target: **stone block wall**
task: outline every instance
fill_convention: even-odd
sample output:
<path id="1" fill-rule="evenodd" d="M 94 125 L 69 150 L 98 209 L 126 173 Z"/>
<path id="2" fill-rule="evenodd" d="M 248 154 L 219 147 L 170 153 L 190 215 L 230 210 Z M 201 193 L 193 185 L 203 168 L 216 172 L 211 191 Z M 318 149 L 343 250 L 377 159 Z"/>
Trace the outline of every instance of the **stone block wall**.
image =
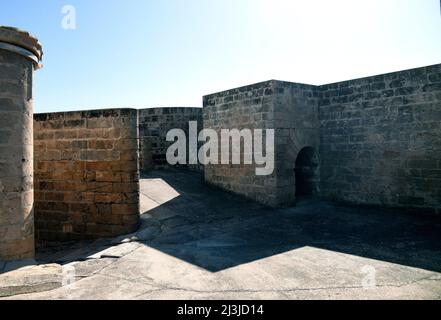
<path id="1" fill-rule="evenodd" d="M 297 185 L 296 176 L 299 171 L 295 164 L 305 149 L 308 158 L 314 158 L 311 166 L 305 168 L 317 175 L 306 182 L 313 183 L 313 195 L 327 199 L 362 204 L 412 208 L 420 211 L 441 212 L 441 65 L 430 66 L 321 86 L 314 86 L 273 80 L 214 94 L 204 97 L 204 128 L 212 128 L 216 130 L 236 128 L 273 128 L 275 132 L 275 170 L 272 176 L 255 176 L 253 165 L 210 165 L 205 167 L 205 181 L 272 206 L 283 206 L 294 204 Z"/>
<path id="2" fill-rule="evenodd" d="M 296 181 L 296 161 L 300 152 L 306 148 L 311 148 L 318 157 L 320 141 L 320 126 L 318 115 L 319 90 L 316 86 L 294 83 L 278 81 L 274 81 L 274 92 L 273 96 L 274 110 L 274 117 L 276 130 L 275 141 L 276 176 L 277 186 L 277 206 L 287 206 L 295 204 L 296 200 L 296 184 L 303 181 Z M 320 191 L 319 188 L 319 168 L 317 168 L 315 175 L 316 182 L 313 195 L 318 196 Z"/>
<path id="3" fill-rule="evenodd" d="M 140 166 L 141 170 L 147 170 L 157 168 L 163 168 L 168 166 L 166 158 L 166 153 L 168 148 L 173 142 L 166 141 L 166 136 L 168 131 L 175 128 L 184 130 L 188 138 L 189 121 L 196 121 L 198 124 L 198 131 L 202 129 L 202 108 L 176 107 L 158 108 L 143 109 L 139 110 L 139 124 L 140 146 Z M 197 165 L 186 165 L 187 168 L 200 170 L 202 168 Z"/>
<path id="4" fill-rule="evenodd" d="M 204 129 L 214 129 L 218 134 L 219 140 L 221 135 L 221 129 L 236 129 L 240 130 L 245 129 L 275 129 L 274 108 L 274 81 L 269 81 L 256 84 L 209 95 L 203 98 L 203 113 Z M 276 173 L 264 176 L 257 176 L 255 171 L 256 167 L 256 163 L 250 164 L 231 164 L 220 164 L 220 155 L 219 158 L 219 164 L 208 164 L 204 166 L 204 173 L 206 182 L 232 192 L 260 202 L 269 205 L 277 205 L 277 192 Z M 242 150 L 241 159 L 243 159 L 243 142 L 241 149 Z M 219 156 L 221 142 L 219 141 Z M 232 147 L 230 143 L 230 151 Z"/>
<path id="5" fill-rule="evenodd" d="M 0 50 L 0 259 L 6 260 L 28 258 L 34 258 L 34 228 L 33 205 L 33 162 L 32 147 L 33 143 L 32 126 L 32 81 L 33 63 L 16 53 Z"/>
<path id="6" fill-rule="evenodd" d="M 33 72 L 40 67 L 39 63 L 43 54 L 42 47 L 38 40 L 27 32 L 15 28 L 0 26 L 0 260 L 8 260 L 27 259 L 34 258 L 34 221 L 33 198 Z"/>
<path id="7" fill-rule="evenodd" d="M 353 80 L 322 86 L 319 113 L 321 128 L 321 193 L 324 198 L 355 203 L 415 208 L 432 212 L 441 210 L 441 64 L 420 68 Z"/>
<path id="8" fill-rule="evenodd" d="M 274 158 L 275 162 L 274 171 L 271 175 L 257 176 L 255 171 L 256 165 L 206 165 L 204 170 L 206 182 L 270 206 L 287 206 L 295 203 L 295 164 L 298 153 L 305 147 L 312 147 L 318 152 L 320 143 L 318 113 L 319 90 L 315 86 L 271 80 L 269 81 L 218 93 L 204 97 L 204 128 L 216 129 L 220 138 L 220 129 L 274 129 Z"/>
<path id="9" fill-rule="evenodd" d="M 138 227 L 139 213 L 139 178 L 137 109 L 113 109 L 105 110 L 36 114 L 34 118 L 35 222 L 37 240 L 70 240 L 113 236 L 133 232 Z"/>

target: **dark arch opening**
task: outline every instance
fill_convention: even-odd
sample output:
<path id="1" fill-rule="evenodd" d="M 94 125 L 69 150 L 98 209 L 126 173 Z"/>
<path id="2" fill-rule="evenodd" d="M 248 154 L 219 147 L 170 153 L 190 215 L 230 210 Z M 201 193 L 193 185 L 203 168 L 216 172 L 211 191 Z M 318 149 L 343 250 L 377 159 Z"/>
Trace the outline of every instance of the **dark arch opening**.
<path id="1" fill-rule="evenodd" d="M 296 181 L 295 185 L 296 191 L 296 197 L 310 197 L 317 196 L 319 191 L 319 160 L 314 148 L 310 147 L 304 147 L 299 153 L 296 160 L 295 167 L 295 175 Z"/>

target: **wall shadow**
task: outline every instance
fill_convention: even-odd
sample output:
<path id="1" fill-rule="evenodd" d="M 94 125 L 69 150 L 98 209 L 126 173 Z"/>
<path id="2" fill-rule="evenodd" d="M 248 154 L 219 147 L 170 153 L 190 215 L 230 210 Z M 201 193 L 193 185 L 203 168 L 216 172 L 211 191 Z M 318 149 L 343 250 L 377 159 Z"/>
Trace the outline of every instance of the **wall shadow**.
<path id="1" fill-rule="evenodd" d="M 300 201 L 295 208 L 277 209 L 268 208 L 204 184 L 202 175 L 193 172 L 168 170 L 170 171 L 155 171 L 143 175 L 144 178 L 159 178 L 164 180 L 181 195 L 147 212 L 161 227 L 161 233 L 153 239 L 144 243 L 149 246 L 180 259 L 208 270 L 214 272 L 306 246 L 313 247 L 435 271 L 441 272 L 441 221 L 438 217 L 420 216 L 401 212 L 397 210 L 347 207 L 315 200 Z"/>
<path id="2" fill-rule="evenodd" d="M 420 216 L 389 209 L 354 208 L 311 199 L 299 201 L 296 207 L 280 209 L 269 208 L 205 184 L 202 175 L 192 171 L 167 169 L 142 174 L 142 178 L 148 180 L 159 179 L 175 190 L 179 195 L 145 212 L 141 217 L 142 225 L 137 234 L 142 233 L 153 226 L 159 231 L 149 240 L 138 240 L 145 245 L 212 272 L 216 272 L 261 259 L 307 246 L 349 254 L 437 272 L 441 272 L 441 218 L 433 216 Z M 114 241 L 125 237 L 58 244 L 40 246 L 37 257 L 39 262 L 54 262 L 63 264 L 75 261 L 87 260 L 89 256 L 122 242 Z"/>

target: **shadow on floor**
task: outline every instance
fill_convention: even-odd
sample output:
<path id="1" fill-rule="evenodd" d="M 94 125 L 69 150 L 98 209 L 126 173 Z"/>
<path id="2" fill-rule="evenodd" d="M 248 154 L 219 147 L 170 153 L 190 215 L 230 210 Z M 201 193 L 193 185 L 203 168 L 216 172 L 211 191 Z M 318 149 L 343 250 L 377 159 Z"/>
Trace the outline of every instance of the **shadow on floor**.
<path id="1" fill-rule="evenodd" d="M 321 201 L 309 200 L 299 202 L 296 207 L 283 209 L 272 209 L 204 184 L 202 175 L 194 172 L 178 170 L 162 170 L 142 174 L 141 184 L 141 197 L 154 204 L 142 216 L 142 226 L 139 233 L 154 226 L 158 230 L 150 240 L 142 240 L 143 244 L 210 271 L 215 272 L 306 246 L 319 248 L 434 271 L 441 272 L 441 221 L 438 217 L 417 216 L 404 213 L 397 210 L 365 209 L 351 208 Z M 85 242 L 48 248 L 40 249 L 37 256 L 40 261 L 50 262 L 67 263 L 103 250 L 114 244 L 108 238 L 92 242 Z M 163 197 L 170 189 L 174 190 L 172 197 Z M 161 181 L 161 185 L 156 186 L 152 182 Z M 168 185 L 166 191 L 161 191 L 164 185 Z"/>
<path id="2" fill-rule="evenodd" d="M 441 271 L 441 221 L 438 217 L 416 216 L 394 210 L 386 210 L 367 208 L 352 208 L 319 201 L 309 200 L 300 201 L 296 207 L 283 209 L 271 209 L 203 184 L 202 175 L 183 171 L 154 171 L 143 175 L 144 179 L 160 178 L 165 181 L 178 192 L 179 196 L 147 212 L 151 216 L 160 223 L 162 231 L 160 235 L 146 244 L 168 254 L 214 272 L 306 246 L 314 247 L 435 271 Z"/>

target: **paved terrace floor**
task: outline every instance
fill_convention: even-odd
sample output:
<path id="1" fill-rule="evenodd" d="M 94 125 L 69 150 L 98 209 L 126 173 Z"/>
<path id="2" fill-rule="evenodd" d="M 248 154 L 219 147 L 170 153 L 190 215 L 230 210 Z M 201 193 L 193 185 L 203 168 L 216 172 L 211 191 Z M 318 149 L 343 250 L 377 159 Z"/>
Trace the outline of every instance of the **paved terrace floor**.
<path id="1" fill-rule="evenodd" d="M 138 232 L 123 237 L 71 244 L 60 244 L 38 249 L 37 263 L 22 267 L 14 263 L 0 265 L 0 296 L 4 299 L 441 299 L 441 222 L 439 218 L 412 215 L 392 210 L 351 208 L 321 201 L 302 201 L 297 207 L 284 209 L 270 209 L 203 184 L 201 176 L 192 172 L 172 171 L 155 171 L 145 175 L 141 182 L 142 224 Z"/>

